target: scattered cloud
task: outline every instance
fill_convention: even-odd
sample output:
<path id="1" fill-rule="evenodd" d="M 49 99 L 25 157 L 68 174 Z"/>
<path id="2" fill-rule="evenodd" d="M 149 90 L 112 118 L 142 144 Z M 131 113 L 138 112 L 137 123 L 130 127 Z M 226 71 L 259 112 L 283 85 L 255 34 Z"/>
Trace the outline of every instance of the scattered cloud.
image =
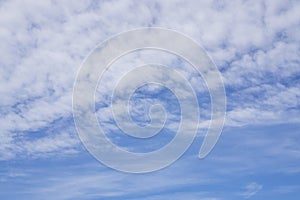
<path id="1" fill-rule="evenodd" d="M 225 163 L 227 168 L 212 171 L 222 175 L 232 172 L 244 172 L 249 169 L 256 170 L 261 166 L 279 165 L 280 169 L 271 169 L 272 173 L 281 173 L 292 179 L 290 175 L 299 175 L 297 164 L 284 166 L 299 161 L 299 134 L 297 134 L 300 112 L 300 17 L 299 13 L 300 5 L 298 0 L 282 1 L 261 0 L 255 1 L 234 0 L 230 1 L 184 1 L 180 0 L 170 1 L 101 1 L 85 0 L 76 2 L 66 1 L 53 1 L 14 0 L 0 2 L 0 137 L 0 166 L 5 166 L 9 163 L 24 159 L 41 159 L 66 155 L 78 155 L 84 151 L 74 127 L 72 116 L 72 92 L 76 74 L 84 58 L 96 45 L 110 37 L 121 32 L 141 27 L 160 27 L 172 29 L 184 33 L 203 46 L 222 74 L 227 94 L 227 112 L 224 141 L 221 145 L 226 151 L 217 150 L 211 159 L 219 165 Z M 155 61 L 175 69 L 190 81 L 198 95 L 202 122 L 199 127 L 204 130 L 209 125 L 210 111 L 209 93 L 203 80 L 188 63 L 173 54 L 150 51 L 136 52 L 125 56 L 113 64 L 103 78 L 103 84 L 99 84 L 96 96 L 97 118 L 105 125 L 105 130 L 111 133 L 119 131 L 112 119 L 109 103 L 109 93 L 123 73 L 145 63 Z M 123 195 L 125 191 L 112 191 L 111 188 L 126 187 L 117 181 L 124 181 L 125 175 L 114 177 L 90 174 L 72 178 L 60 179 L 48 188 L 43 187 L 39 192 L 52 192 L 74 186 L 73 197 L 87 194 L 91 189 L 95 192 L 98 188 L 85 187 L 83 194 L 80 188 L 83 183 L 87 185 L 102 182 L 113 183 L 102 190 L 102 195 Z M 176 99 L 161 95 L 155 100 L 148 98 L 141 98 L 146 91 L 158 94 L 162 88 L 149 86 L 140 89 L 140 97 L 131 102 L 133 117 L 142 123 L 149 120 L 147 109 L 150 104 L 160 102 L 168 108 L 168 133 L 174 132 L 178 127 L 179 111 L 172 106 L 176 105 Z M 205 199 L 220 199 L 214 195 L 193 191 L 188 195 L 174 192 L 173 197 L 195 199 L 199 197 Z M 254 181 L 245 186 L 245 192 L 240 195 L 249 199 L 264 187 Z M 16 178 L 22 178 L 25 172 L 7 173 L 2 168 L 0 183 Z M 282 184 L 281 190 L 295 192 L 299 188 L 292 186 Z M 166 194 L 154 194 L 148 199 L 162 199 Z M 122 143 L 122 137 L 110 137 L 117 143 Z M 154 146 L 151 142 L 144 146 L 148 150 Z M 241 131 L 238 138 L 233 130 Z M 142 187 L 132 183 L 133 188 Z M 163 180 L 150 183 L 157 184 Z M 129 142 L 123 145 L 128 148 Z M 259 131 L 252 127 L 260 127 Z M 233 167 L 232 162 L 238 165 Z M 198 134 L 203 136 L 202 131 Z M 71 197 L 61 197 L 67 199 Z"/>

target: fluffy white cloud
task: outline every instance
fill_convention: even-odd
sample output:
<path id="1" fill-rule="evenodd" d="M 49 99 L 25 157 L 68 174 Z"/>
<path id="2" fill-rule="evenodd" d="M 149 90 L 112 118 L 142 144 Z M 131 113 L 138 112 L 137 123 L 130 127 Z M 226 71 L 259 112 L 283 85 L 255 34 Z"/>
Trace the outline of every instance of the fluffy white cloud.
<path id="1" fill-rule="evenodd" d="M 1 140 L 0 145 L 0 159 L 12 158 L 16 152 L 11 149 L 19 149 L 20 153 L 45 152 L 45 147 L 30 148 L 44 140 L 32 137 L 33 141 L 25 141 L 27 148 L 21 148 L 17 141 L 20 140 L 20 135 L 43 129 L 59 119 L 67 119 L 71 117 L 72 88 L 76 73 L 83 59 L 94 46 L 114 34 L 134 28 L 148 26 L 157 26 L 174 29 L 190 36 L 205 47 L 213 60 L 222 71 L 228 92 L 228 125 L 240 125 L 267 122 L 279 123 L 288 121 L 296 123 L 299 119 L 299 75 L 300 71 L 299 28 L 300 17 L 298 13 L 300 5 L 298 1 L 228 1 L 161 1 L 79 1 L 75 3 L 70 1 L 1 1 L 0 6 L 0 50 L 0 113 Z M 55 148 L 46 148 L 50 151 L 57 151 L 66 146 L 73 146 L 79 144 L 72 139 L 75 132 L 70 131 L 63 137 L 68 144 L 57 144 Z M 45 134 L 44 139 L 60 137 L 60 130 Z"/>

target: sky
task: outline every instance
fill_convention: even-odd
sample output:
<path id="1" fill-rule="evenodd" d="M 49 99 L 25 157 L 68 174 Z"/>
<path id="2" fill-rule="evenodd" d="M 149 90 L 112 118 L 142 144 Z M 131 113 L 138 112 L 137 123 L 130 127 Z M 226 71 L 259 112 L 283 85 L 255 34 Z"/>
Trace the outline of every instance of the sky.
<path id="1" fill-rule="evenodd" d="M 172 0 L 162 1 L 94 1 L 90 0 L 62 1 L 2 0 L 0 4 L 0 159 L 0 199 L 102 199 L 144 199 L 148 200 L 175 199 L 199 200 L 272 199 L 298 200 L 300 195 L 300 28 L 300 1 L 269 0 L 195 1 Z M 179 56 L 158 50 L 141 50 L 133 52 L 116 60 L 103 76 L 95 92 L 95 104 L 96 116 L 106 135 L 112 143 L 132 152 L 151 152 L 169 143 L 176 134 L 181 120 L 180 104 L 176 96 L 167 88 L 160 85 L 150 84 L 139 87 L 129 100 L 131 118 L 139 125 L 144 126 L 150 123 L 149 108 L 154 104 L 161 104 L 167 116 L 164 128 L 155 137 L 143 140 L 130 137 L 122 132 L 116 123 L 110 107 L 111 92 L 124 73 L 144 63 L 156 62 L 176 70 L 187 79 L 194 88 L 199 102 L 200 118 L 199 128 L 194 141 L 188 150 L 173 164 L 161 170 L 143 174 L 135 174 L 120 172 L 107 167 L 92 156 L 81 141 L 75 127 L 72 110 L 73 88 L 77 73 L 86 57 L 98 45 L 117 34 L 142 27 L 157 27 L 174 30 L 191 38 L 202 46 L 221 73 L 226 93 L 227 104 L 225 122 L 222 134 L 212 152 L 202 160 L 197 157 L 211 117 L 211 104 L 209 91 L 202 77 L 196 73 L 192 66 Z"/>

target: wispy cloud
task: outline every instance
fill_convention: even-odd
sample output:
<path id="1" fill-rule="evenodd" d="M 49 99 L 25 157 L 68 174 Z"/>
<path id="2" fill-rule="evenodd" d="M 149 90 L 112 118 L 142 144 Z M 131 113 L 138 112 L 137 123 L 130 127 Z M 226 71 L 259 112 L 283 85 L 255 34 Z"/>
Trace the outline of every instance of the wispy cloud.
<path id="1" fill-rule="evenodd" d="M 245 189 L 246 191 L 240 195 L 244 196 L 243 197 L 247 199 L 253 196 L 260 191 L 263 187 L 263 186 L 257 183 L 253 182 L 245 186 Z"/>

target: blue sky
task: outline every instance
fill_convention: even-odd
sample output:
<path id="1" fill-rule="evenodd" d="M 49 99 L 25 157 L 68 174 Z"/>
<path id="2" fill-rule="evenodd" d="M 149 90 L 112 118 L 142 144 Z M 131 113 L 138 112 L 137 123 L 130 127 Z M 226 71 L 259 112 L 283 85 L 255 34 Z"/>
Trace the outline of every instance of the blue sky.
<path id="1" fill-rule="evenodd" d="M 298 200 L 300 195 L 300 65 L 300 1 L 294 1 L 179 1 L 95 1 L 85 0 L 73 2 L 69 1 L 13 1 L 0 1 L 0 97 L 0 199 L 144 199 L 149 200 L 172 199 L 206 200 L 249 199 L 276 199 Z M 124 135 L 116 125 L 109 107 L 111 87 L 117 82 L 124 71 L 146 62 L 158 62 L 175 69 L 188 78 L 197 93 L 201 115 L 199 132 L 193 143 L 186 153 L 172 165 L 162 170 L 145 174 L 131 174 L 119 172 L 106 167 L 89 154 L 79 139 L 72 116 L 72 95 L 74 82 L 82 61 L 97 44 L 118 33 L 141 27 L 161 27 L 176 30 L 192 38 L 203 46 L 222 74 L 227 95 L 227 109 L 226 120 L 222 135 L 212 152 L 205 159 L 198 159 L 198 154 L 210 117 L 210 104 L 209 93 L 201 77 L 186 63 L 178 57 L 164 52 L 150 50 L 140 51 L 122 57 L 110 67 L 96 91 L 96 116 L 112 142 L 135 152 L 145 152 L 152 151 L 168 143 L 176 133 L 180 119 L 180 109 L 177 99 L 168 89 L 150 84 L 140 87 L 130 100 L 132 118 L 140 125 L 145 125 L 149 122 L 148 109 L 154 102 L 164 105 L 168 117 L 164 128 L 160 134 L 144 141 Z"/>

